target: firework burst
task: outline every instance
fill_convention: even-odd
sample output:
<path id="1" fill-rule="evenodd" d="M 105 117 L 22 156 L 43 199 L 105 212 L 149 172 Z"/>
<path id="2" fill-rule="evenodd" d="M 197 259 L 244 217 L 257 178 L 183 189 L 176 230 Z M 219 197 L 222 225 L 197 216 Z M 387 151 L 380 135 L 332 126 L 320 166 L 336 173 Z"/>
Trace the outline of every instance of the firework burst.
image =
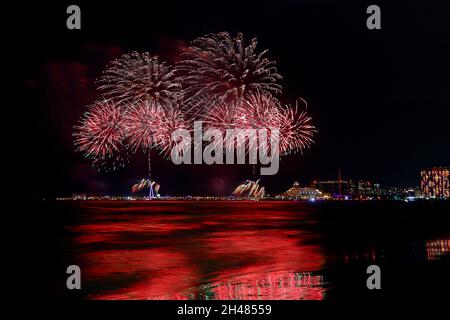
<path id="1" fill-rule="evenodd" d="M 242 111 L 240 107 L 240 102 L 236 101 L 227 102 L 224 98 L 218 98 L 217 100 L 210 104 L 209 108 L 205 112 L 200 119 L 204 122 L 205 129 L 213 128 L 218 129 L 224 134 L 227 129 L 231 129 L 244 128 L 243 117 Z"/>
<path id="2" fill-rule="evenodd" d="M 170 66 L 164 62 L 160 62 L 158 56 L 151 56 L 148 52 L 140 53 L 134 51 L 123 55 L 117 59 L 112 61 L 103 74 L 97 81 L 99 85 L 98 89 L 102 92 L 105 98 L 111 99 L 118 103 L 127 102 L 133 102 L 139 100 L 153 100 L 161 103 L 180 98 L 181 85 L 175 76 L 174 72 Z"/>
<path id="3" fill-rule="evenodd" d="M 225 98 L 220 97 L 212 103 L 202 116 L 202 120 L 204 125 L 204 130 L 213 129 L 219 130 L 223 138 L 223 141 L 214 141 L 217 143 L 222 144 L 228 149 L 236 148 L 246 142 L 245 137 L 241 136 L 236 136 L 229 140 L 226 134 L 227 130 L 242 129 L 244 130 L 248 128 L 245 119 L 241 106 L 241 102 L 239 100 L 235 100 L 227 102 Z M 202 146 L 194 146 L 197 148 Z"/>
<path id="4" fill-rule="evenodd" d="M 175 131 L 180 130 L 186 130 L 190 132 L 192 131 L 192 121 L 186 118 L 185 113 L 181 109 L 175 108 L 168 108 L 164 110 L 162 117 L 162 123 L 159 134 L 158 138 L 158 142 L 160 151 L 165 157 L 169 158 L 173 149 L 175 149 L 176 154 L 181 154 L 187 151 L 190 147 L 190 142 L 182 140 L 182 138 L 175 141 L 172 136 Z"/>
<path id="5" fill-rule="evenodd" d="M 124 117 L 121 109 L 114 104 L 105 100 L 94 103 L 82 117 L 79 125 L 75 125 L 74 142 L 77 151 L 84 153 L 86 157 L 92 159 L 95 166 L 102 166 L 103 161 L 113 163 L 114 168 L 124 161 L 121 154 L 123 143 L 125 137 L 124 124 Z"/>
<path id="6" fill-rule="evenodd" d="M 278 119 L 276 120 L 277 126 L 280 130 L 279 143 L 280 154 L 283 155 L 300 152 L 309 147 L 313 142 L 313 135 L 317 132 L 315 128 L 311 123 L 312 118 L 307 113 L 305 110 L 300 110 L 299 106 L 298 99 L 294 107 L 288 105 L 281 108 Z M 305 100 L 301 99 L 306 104 Z"/>
<path id="7" fill-rule="evenodd" d="M 191 95 L 221 96 L 226 99 L 230 98 L 241 97 L 250 92 L 257 90 L 261 90 L 276 94 L 281 93 L 281 86 L 277 82 L 282 78 L 277 72 L 274 62 L 265 57 L 267 50 L 260 52 L 256 51 L 257 39 L 253 38 L 249 44 L 245 44 L 244 37 L 242 33 L 233 38 L 226 31 L 216 34 L 211 34 L 195 39 L 192 44 L 183 54 L 183 59 L 176 67 L 186 91 Z"/>
<path id="8" fill-rule="evenodd" d="M 135 152 L 139 149 L 146 150 L 157 147 L 160 139 L 160 133 L 164 118 L 164 111 L 158 102 L 146 100 L 144 101 L 138 101 L 130 105 L 124 113 L 124 120 L 123 124 L 126 135 L 126 144 L 128 148 Z"/>
<path id="9" fill-rule="evenodd" d="M 241 125 L 246 128 L 253 129 L 270 129 L 277 126 L 280 113 L 280 101 L 268 93 L 258 91 L 247 96 L 242 102 L 240 110 Z"/>
<path id="10" fill-rule="evenodd" d="M 281 94 L 281 86 L 278 82 L 282 78 L 278 73 L 274 62 L 266 57 L 267 50 L 258 51 L 256 38 L 246 42 L 243 35 L 239 32 L 235 38 L 226 32 L 211 34 L 195 39 L 182 55 L 181 60 L 174 68 L 148 53 L 133 52 L 123 55 L 110 63 L 97 82 L 104 100 L 93 104 L 82 117 L 73 134 L 76 150 L 81 152 L 93 162 L 94 166 L 107 170 L 124 166 L 130 159 L 130 155 L 140 149 L 148 153 L 148 178 L 145 183 L 140 183 L 140 189 L 148 187 L 152 198 L 151 161 L 150 150 L 156 149 L 165 156 L 169 156 L 174 148 L 178 148 L 177 154 L 183 153 L 192 145 L 180 143 L 182 138 L 174 142 L 172 135 L 178 128 L 192 132 L 194 120 L 203 120 L 204 130 L 218 129 L 224 138 L 217 142 L 228 148 L 241 148 L 244 143 L 245 152 L 250 145 L 246 136 L 234 135 L 231 140 L 227 135 L 227 129 L 255 130 L 266 129 L 271 136 L 271 129 L 280 128 L 279 149 L 281 155 L 300 152 L 312 144 L 315 128 L 311 123 L 311 117 L 296 104 L 283 106 L 275 96 Z M 249 189 L 250 194 L 264 194 L 264 187 L 256 190 Z M 247 187 L 258 188 L 258 181 L 247 185 Z M 193 147 L 203 147 L 203 141 Z"/>

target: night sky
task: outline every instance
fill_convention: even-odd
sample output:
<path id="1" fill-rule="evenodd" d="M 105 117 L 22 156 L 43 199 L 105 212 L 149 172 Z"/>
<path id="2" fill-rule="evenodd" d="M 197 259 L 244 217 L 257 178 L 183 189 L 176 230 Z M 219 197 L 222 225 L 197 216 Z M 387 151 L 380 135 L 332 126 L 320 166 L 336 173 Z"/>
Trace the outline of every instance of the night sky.
<path id="1" fill-rule="evenodd" d="M 133 50 L 151 52 L 170 62 L 176 61 L 179 50 L 196 37 L 213 32 L 228 31 L 233 35 L 242 31 L 247 39 L 258 37 L 260 50 L 268 48 L 270 58 L 277 61 L 278 70 L 283 76 L 283 102 L 302 97 L 308 101 L 308 109 L 318 130 L 314 144 L 301 155 L 283 157 L 278 175 L 263 177 L 262 182 L 269 193 L 284 191 L 296 180 L 306 186 L 315 178 L 336 178 L 339 166 L 345 178 L 368 179 L 389 186 L 415 186 L 419 184 L 419 170 L 425 166 L 450 165 L 450 3 L 445 1 L 359 1 L 351 3 L 327 0 L 255 1 L 251 4 L 243 1 L 178 2 L 166 0 L 159 3 L 152 1 L 91 2 L 83 1 L 66 1 L 45 5 L 40 2 L 22 7 L 14 26 L 22 32 L 17 45 L 23 92 L 16 101 L 20 128 L 16 171 L 31 181 L 31 196 L 63 196 L 81 192 L 92 194 L 129 194 L 131 184 L 146 175 L 145 156 L 138 156 L 124 169 L 111 173 L 102 173 L 91 167 L 90 162 L 74 151 L 72 133 L 73 127 L 88 105 L 99 97 L 94 81 L 110 60 Z M 229 194 L 240 181 L 251 177 L 251 166 L 179 166 L 155 156 L 153 160 L 153 174 L 160 183 L 162 194 Z M 66 7 L 71 4 L 79 4 L 82 12 L 82 30 L 66 29 Z M 381 8 L 382 30 L 366 29 L 366 7 L 377 3 Z"/>

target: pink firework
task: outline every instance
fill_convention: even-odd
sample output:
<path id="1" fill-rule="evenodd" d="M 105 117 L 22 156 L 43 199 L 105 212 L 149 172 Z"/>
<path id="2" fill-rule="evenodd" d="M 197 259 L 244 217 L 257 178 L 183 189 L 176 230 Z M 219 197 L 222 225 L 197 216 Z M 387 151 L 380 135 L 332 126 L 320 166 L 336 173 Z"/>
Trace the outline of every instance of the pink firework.
<path id="1" fill-rule="evenodd" d="M 218 141 L 218 143 L 223 143 L 223 145 L 230 149 L 235 148 L 245 143 L 245 139 L 242 137 L 236 137 L 232 140 L 228 140 L 226 133 L 228 129 L 249 129 L 245 120 L 245 116 L 242 112 L 241 104 L 242 106 L 241 100 L 228 101 L 224 98 L 218 98 L 215 102 L 210 105 L 209 109 L 206 110 L 202 117 L 204 127 L 203 130 L 214 129 L 219 130 L 223 137 L 224 141 Z"/>
<path id="2" fill-rule="evenodd" d="M 157 147 L 160 137 L 161 128 L 164 120 L 163 114 L 165 113 L 158 102 L 144 100 L 146 101 L 138 101 L 131 104 L 124 113 L 124 126 L 126 134 L 126 142 L 128 148 L 135 152 L 140 148 L 145 151 Z"/>
<path id="3" fill-rule="evenodd" d="M 183 55 L 183 59 L 176 67 L 177 72 L 181 75 L 181 79 L 186 91 L 191 95 L 219 96 L 223 98 L 239 98 L 258 89 L 277 94 L 281 93 L 281 86 L 277 82 L 282 78 L 277 72 L 274 61 L 269 60 L 266 56 L 267 50 L 258 51 L 256 37 L 246 42 L 242 33 L 238 33 L 236 37 L 232 37 L 228 32 L 223 32 L 216 34 L 209 34 L 195 39 Z"/>
<path id="4" fill-rule="evenodd" d="M 214 128 L 219 130 L 224 133 L 228 129 L 235 129 L 240 128 L 245 129 L 243 120 L 245 120 L 242 115 L 240 105 L 241 105 L 240 101 L 234 101 L 228 102 L 222 98 L 218 98 L 215 102 L 211 104 L 208 110 L 203 114 L 202 119 L 203 120 L 205 129 Z"/>
<path id="5" fill-rule="evenodd" d="M 152 56 L 148 52 L 140 53 L 134 51 L 128 54 L 125 54 L 113 61 L 106 69 L 98 80 L 99 85 L 98 89 L 101 90 L 104 96 L 117 102 L 133 102 L 139 100 L 151 100 L 161 102 L 171 101 L 180 97 L 181 91 L 181 86 L 174 73 L 171 66 L 159 60 L 158 56 Z"/>
<path id="6" fill-rule="evenodd" d="M 224 98 L 220 98 L 204 113 L 203 118 L 206 129 L 214 128 L 220 131 L 225 140 L 225 144 L 227 148 L 238 148 L 244 145 L 246 149 L 250 146 L 248 137 L 239 135 L 230 141 L 226 141 L 226 129 L 234 129 L 247 130 L 255 130 L 266 129 L 270 137 L 271 128 L 277 128 L 279 125 L 279 120 L 281 116 L 281 107 L 279 101 L 269 93 L 258 90 L 248 95 L 245 98 L 227 102 Z"/>
<path id="7" fill-rule="evenodd" d="M 270 131 L 270 129 L 277 126 L 280 113 L 280 102 L 270 94 L 265 92 L 258 91 L 247 96 L 242 102 L 240 114 L 242 124 L 245 128 L 254 129 L 266 129 Z"/>
<path id="8" fill-rule="evenodd" d="M 190 141 L 182 139 L 182 137 L 178 138 L 175 142 L 172 135 L 178 130 L 185 130 L 190 133 L 192 130 L 192 124 L 190 120 L 186 118 L 185 113 L 181 109 L 173 108 L 166 108 L 162 114 L 162 123 L 158 137 L 158 145 L 161 153 L 167 157 L 170 157 L 171 152 L 175 147 L 176 154 L 180 154 L 188 150 L 190 146 Z"/>
<path id="9" fill-rule="evenodd" d="M 125 136 L 124 125 L 124 118 L 121 109 L 114 104 L 105 100 L 94 103 L 80 120 L 80 124 L 75 126 L 74 139 L 74 143 L 77 150 L 85 154 L 85 156 L 97 162 L 110 158 L 115 158 L 121 151 L 123 140 Z"/>
<path id="10" fill-rule="evenodd" d="M 277 121 L 276 119 L 277 126 L 280 130 L 279 143 L 280 154 L 283 155 L 300 152 L 309 147 L 313 142 L 313 136 L 316 131 L 315 127 L 311 123 L 312 118 L 308 115 L 306 111 L 301 111 L 298 106 L 298 102 L 297 100 L 295 107 L 288 105 L 280 109 L 280 111 Z M 303 99 L 302 101 L 306 103 Z"/>

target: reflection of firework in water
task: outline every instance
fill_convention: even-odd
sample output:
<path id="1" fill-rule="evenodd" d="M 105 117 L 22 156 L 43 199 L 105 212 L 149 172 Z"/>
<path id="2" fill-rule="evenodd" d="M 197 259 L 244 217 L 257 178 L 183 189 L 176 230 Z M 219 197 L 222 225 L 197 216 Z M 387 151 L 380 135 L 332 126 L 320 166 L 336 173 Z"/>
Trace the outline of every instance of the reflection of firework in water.
<path id="1" fill-rule="evenodd" d="M 265 57 L 267 50 L 256 52 L 257 39 L 253 38 L 249 44 L 245 44 L 244 37 L 240 32 L 234 39 L 226 31 L 216 34 L 211 34 L 195 39 L 190 47 L 184 52 L 182 61 L 177 65 L 176 70 L 181 74 L 181 78 L 187 92 L 191 95 L 220 96 L 224 98 L 242 97 L 248 93 L 257 90 L 262 90 L 277 94 L 281 93 L 281 86 L 276 82 L 282 78 L 277 72 L 274 62 Z"/>
<path id="2" fill-rule="evenodd" d="M 112 99 L 116 102 L 132 102 L 138 100 L 151 100 L 159 102 L 164 102 L 179 98 L 181 86 L 177 80 L 171 67 L 164 62 L 160 62 L 158 56 L 151 56 L 148 52 L 140 53 L 134 51 L 128 54 L 124 54 L 119 58 L 111 62 L 103 74 L 98 80 L 99 88 L 107 99 Z"/>
<path id="3" fill-rule="evenodd" d="M 100 101 L 89 107 L 89 111 L 84 114 L 80 121 L 80 124 L 75 126 L 74 139 L 76 150 L 82 152 L 85 156 L 93 161 L 94 165 L 101 167 L 106 163 L 112 163 L 115 169 L 125 159 L 122 153 L 123 140 L 125 136 L 124 125 L 124 117 L 121 109 L 108 101 Z"/>
<path id="4" fill-rule="evenodd" d="M 149 197 L 151 198 L 158 194 L 160 188 L 160 184 L 155 181 L 148 179 L 142 179 L 141 181 L 136 184 L 133 185 L 131 189 L 132 193 L 136 193 L 147 188 L 149 188 L 150 192 Z"/>
<path id="5" fill-rule="evenodd" d="M 259 185 L 259 179 L 256 181 L 246 180 L 245 182 L 240 185 L 233 191 L 233 195 L 241 197 L 255 198 L 258 199 L 264 198 L 265 194 L 265 188 Z"/>

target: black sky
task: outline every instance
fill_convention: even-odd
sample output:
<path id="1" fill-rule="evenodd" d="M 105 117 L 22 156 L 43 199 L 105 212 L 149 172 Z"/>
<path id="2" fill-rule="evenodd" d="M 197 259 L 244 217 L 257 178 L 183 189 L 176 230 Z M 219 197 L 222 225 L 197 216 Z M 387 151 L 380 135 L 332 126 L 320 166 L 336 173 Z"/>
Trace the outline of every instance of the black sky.
<path id="1" fill-rule="evenodd" d="M 89 103 L 97 98 L 94 81 L 109 60 L 132 50 L 152 52 L 169 61 L 176 59 L 176 49 L 197 37 L 212 32 L 228 31 L 233 34 L 242 31 L 247 38 L 258 37 L 260 49 L 268 48 L 270 58 L 277 61 L 279 71 L 283 76 L 283 101 L 291 101 L 300 96 L 308 100 L 310 112 L 319 131 L 314 145 L 302 155 L 283 158 L 278 176 L 262 178 L 268 192 L 276 192 L 286 189 L 297 179 L 306 185 L 314 178 L 334 178 L 340 166 L 345 177 L 372 180 L 388 185 L 417 186 L 420 167 L 450 164 L 450 3 L 446 1 L 360 1 L 302 0 L 280 1 L 212 1 L 202 2 L 180 1 L 133 1 L 111 2 L 63 1 L 59 3 L 25 5 L 16 11 L 15 27 L 21 31 L 17 38 L 24 98 L 19 99 L 22 131 L 17 170 L 23 172 L 26 166 L 26 177 L 36 182 L 32 195 L 48 196 L 65 195 L 77 192 L 102 193 L 128 193 L 130 184 L 145 176 L 145 158 L 137 159 L 123 170 L 113 173 L 99 173 L 73 148 L 72 128 Z M 157 158 L 154 165 L 156 178 L 161 181 L 163 193 L 228 194 L 239 181 L 250 177 L 251 167 L 177 166 Z M 71 4 L 79 4 L 82 11 L 82 30 L 66 30 L 66 7 Z M 371 31 L 366 28 L 366 7 L 371 4 L 379 4 L 382 14 L 382 29 Z"/>

